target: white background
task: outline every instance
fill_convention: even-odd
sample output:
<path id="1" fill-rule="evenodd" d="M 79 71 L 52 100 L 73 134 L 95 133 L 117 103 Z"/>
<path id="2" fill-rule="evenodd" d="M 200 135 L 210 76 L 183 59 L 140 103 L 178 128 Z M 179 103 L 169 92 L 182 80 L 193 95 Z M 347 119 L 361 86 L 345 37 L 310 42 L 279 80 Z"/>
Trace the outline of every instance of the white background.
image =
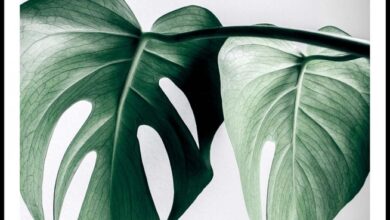
<path id="1" fill-rule="evenodd" d="M 148 31 L 153 22 L 162 15 L 180 7 L 192 4 L 203 6 L 215 13 L 223 25 L 248 25 L 258 23 L 271 23 L 282 26 L 296 28 L 314 30 L 326 25 L 335 25 L 357 37 L 369 40 L 369 0 L 342 0 L 312 1 L 308 0 L 290 1 L 286 0 L 260 1 L 182 1 L 174 0 L 154 1 L 137 1 L 128 1 L 144 31 Z M 231 146 L 223 124 L 218 131 L 213 142 L 211 157 L 215 175 L 213 180 L 181 219 L 247 219 L 239 182 L 239 178 Z M 23 203 L 20 212 L 18 207 L 20 198 L 18 191 L 18 137 L 18 74 L 18 38 L 18 4 L 10 5 L 6 2 L 6 69 L 6 181 L 6 194 L 17 208 L 15 212 L 11 212 L 11 202 L 6 201 L 6 213 L 10 218 L 5 219 L 15 219 L 16 213 L 22 213 L 22 219 L 30 219 Z M 371 127 L 376 129 L 371 135 L 372 145 L 372 170 L 370 175 L 374 186 L 371 191 L 372 197 L 372 209 L 384 208 L 384 177 L 381 173 L 384 169 L 384 76 L 383 44 L 381 45 L 384 35 L 380 20 L 384 15 L 384 4 L 375 7 L 375 22 L 371 21 L 373 32 L 378 34 L 371 36 L 372 49 L 383 48 L 372 55 L 372 90 L 371 94 L 372 122 Z M 157 208 L 162 219 L 168 214 L 172 199 L 172 181 L 169 166 L 164 148 L 157 134 L 150 127 L 143 127 L 138 131 L 145 167 Z M 54 179 L 62 153 L 87 116 L 90 106 L 85 102 L 81 102 L 69 109 L 60 120 L 55 132 L 48 152 L 50 160 L 45 166 L 44 195 L 45 215 L 50 216 L 50 203 Z M 75 177 L 65 202 L 62 215 L 63 219 L 75 219 L 81 204 L 83 191 L 88 183 L 88 177 L 94 162 L 94 155 L 88 155 Z M 368 219 L 369 191 L 369 181 L 367 181 L 361 192 L 339 214 L 336 219 Z M 174 103 L 184 120 L 189 126 L 192 133 L 196 135 L 192 112 L 184 96 L 168 81 L 162 81 L 161 85 L 166 93 Z M 269 166 L 272 155 L 272 145 L 267 148 L 270 153 L 266 162 L 262 167 Z M 371 209 L 371 215 L 378 215 L 374 219 L 385 219 L 377 217 L 382 213 Z"/>

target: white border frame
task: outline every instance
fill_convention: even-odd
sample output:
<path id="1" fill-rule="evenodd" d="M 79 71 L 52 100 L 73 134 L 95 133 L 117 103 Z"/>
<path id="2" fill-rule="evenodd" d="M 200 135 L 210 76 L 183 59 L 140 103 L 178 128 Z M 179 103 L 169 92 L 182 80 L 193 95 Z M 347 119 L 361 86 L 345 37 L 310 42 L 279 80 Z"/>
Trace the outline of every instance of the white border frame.
<path id="1" fill-rule="evenodd" d="M 386 13 L 385 9 L 386 4 L 385 0 L 371 1 L 371 22 L 371 34 L 370 38 L 372 51 L 371 56 L 371 159 L 371 171 L 370 175 L 371 181 L 371 208 L 370 212 L 371 219 L 376 220 L 385 219 L 386 202 L 386 177 L 385 173 L 386 169 L 385 144 L 386 131 L 385 93 L 386 89 L 385 78 L 386 61 L 385 57 L 386 53 L 385 41 L 386 37 L 385 22 Z M 5 148 L 5 208 L 5 219 L 20 219 L 19 172 L 19 69 L 19 1 L 14 1 L 8 0 L 4 2 L 5 8 L 5 81 Z"/>
<path id="2" fill-rule="evenodd" d="M 371 2 L 370 19 L 370 33 L 371 55 L 370 63 L 371 67 L 371 105 L 370 103 L 371 111 L 371 138 L 370 136 L 371 144 L 371 161 L 370 176 L 371 180 L 370 197 L 370 217 L 374 220 L 386 219 L 386 167 L 386 82 L 386 27 L 386 0 L 376 0 Z"/>
<path id="3" fill-rule="evenodd" d="M 4 219 L 20 219 L 20 204 L 19 181 L 19 99 L 19 48 L 19 16 L 20 12 L 19 7 L 19 1 L 5 0 L 4 3 L 4 46 L 5 50 L 4 59 L 4 103 L 5 107 L 4 111 L 5 115 L 4 139 L 4 192 L 5 196 L 4 209 L 5 214 Z"/>

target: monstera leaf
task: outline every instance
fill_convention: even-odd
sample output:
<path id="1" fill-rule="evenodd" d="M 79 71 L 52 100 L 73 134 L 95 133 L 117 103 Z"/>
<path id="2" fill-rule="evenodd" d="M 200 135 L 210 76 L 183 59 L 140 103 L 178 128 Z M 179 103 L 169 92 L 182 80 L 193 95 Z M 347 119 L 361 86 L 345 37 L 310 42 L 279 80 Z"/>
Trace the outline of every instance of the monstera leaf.
<path id="1" fill-rule="evenodd" d="M 227 130 L 233 145 L 240 173 L 246 205 L 251 219 L 261 219 L 260 190 L 259 171 L 261 150 L 266 141 L 274 141 L 276 147 L 268 184 L 267 205 L 266 215 L 268 220 L 295 219 L 332 219 L 344 205 L 354 197 L 362 186 L 369 172 L 369 61 L 363 58 L 355 59 L 350 55 L 319 47 L 308 46 L 305 52 L 300 52 L 297 46 L 288 41 L 259 38 L 231 38 L 226 41 L 219 54 L 223 108 Z M 342 35 L 347 35 L 335 27 L 324 27 L 321 31 Z"/>
<path id="2" fill-rule="evenodd" d="M 64 196 L 75 172 L 84 156 L 94 150 L 97 154 L 97 160 L 79 216 L 80 219 L 159 219 L 149 190 L 140 155 L 140 147 L 136 136 L 139 125 L 149 125 L 159 133 L 164 143 L 171 165 L 174 182 L 174 200 L 169 219 L 177 219 L 193 201 L 211 179 L 212 175 L 209 159 L 209 149 L 214 133 L 222 121 L 222 114 L 217 63 L 217 54 L 222 44 L 221 40 L 201 40 L 167 44 L 153 39 L 143 34 L 135 17 L 123 0 L 110 1 L 98 0 L 31 0 L 21 5 L 21 187 L 21 193 L 30 211 L 35 219 L 43 219 L 42 198 L 42 188 L 43 168 L 49 141 L 55 125 L 62 113 L 74 103 L 80 100 L 86 100 L 92 103 L 93 108 L 87 120 L 69 146 L 61 163 L 56 182 L 54 208 L 54 218 L 58 219 Z M 157 20 L 152 31 L 158 33 L 177 33 L 200 29 L 220 26 L 219 22 L 213 14 L 202 8 L 190 6 L 172 12 Z M 159 86 L 159 80 L 165 77 L 169 78 L 186 94 L 194 111 L 199 137 L 199 147 L 177 112 Z"/>

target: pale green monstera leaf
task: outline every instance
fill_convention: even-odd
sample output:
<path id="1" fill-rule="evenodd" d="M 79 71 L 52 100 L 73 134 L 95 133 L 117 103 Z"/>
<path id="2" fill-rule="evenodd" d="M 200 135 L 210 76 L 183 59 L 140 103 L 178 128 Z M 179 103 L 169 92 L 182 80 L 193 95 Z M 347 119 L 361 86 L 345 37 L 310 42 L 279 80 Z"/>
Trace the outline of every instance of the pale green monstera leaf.
<path id="1" fill-rule="evenodd" d="M 212 172 L 209 160 L 209 150 L 212 138 L 222 119 L 217 54 L 223 40 L 201 40 L 182 43 L 163 43 L 144 36 L 134 15 L 123 0 L 31 0 L 21 5 L 21 174 L 21 194 L 29 209 L 35 219 L 43 219 L 42 196 L 43 167 L 50 138 L 56 123 L 63 112 L 77 101 L 86 100 L 92 103 L 92 111 L 87 120 L 69 146 L 61 163 L 56 182 L 54 208 L 54 218 L 58 219 L 65 193 L 80 162 L 88 152 L 95 151 L 97 155 L 96 163 L 78 219 L 116 219 L 159 219 L 149 190 L 141 159 L 139 143 L 136 136 L 139 125 L 149 125 L 159 133 L 163 141 L 170 161 L 174 181 L 174 200 L 169 219 L 177 219 L 188 207 L 212 178 Z M 210 12 L 200 7 L 190 6 L 172 12 L 155 21 L 152 31 L 158 33 L 177 33 L 200 29 L 220 26 L 219 20 Z M 186 94 L 193 109 L 198 131 L 199 147 L 177 112 L 159 86 L 159 80 L 165 77 L 169 78 Z"/>
<path id="2" fill-rule="evenodd" d="M 308 47 L 306 54 L 299 52 L 288 41 L 259 38 L 235 38 L 228 41 L 220 52 L 219 64 L 222 78 L 222 104 L 217 59 L 218 52 L 226 36 L 259 36 L 300 41 L 335 48 L 368 57 L 369 43 L 358 40 L 284 28 L 222 27 L 216 17 L 208 10 L 195 6 L 182 8 L 163 16 L 154 23 L 151 34 L 142 32 L 135 17 L 124 0 L 31 0 L 21 5 L 21 155 L 20 186 L 23 199 L 35 219 L 44 219 L 42 204 L 42 180 L 47 148 L 56 123 L 64 111 L 79 100 L 88 100 L 92 105 L 92 110 L 87 120 L 69 146 L 61 163 L 56 182 L 53 205 L 54 219 L 58 219 L 66 191 L 82 159 L 92 150 L 98 155 L 78 219 L 159 219 L 150 193 L 141 158 L 137 130 L 140 125 L 149 125 L 159 133 L 164 143 L 173 175 L 174 199 L 169 219 L 178 219 L 191 204 L 212 178 L 209 156 L 212 137 L 223 120 L 222 109 L 223 105 L 228 130 L 235 149 L 249 214 L 252 219 L 260 219 L 259 182 L 259 161 L 262 144 L 267 140 L 275 140 L 277 148 L 270 179 L 267 212 L 268 219 L 330 219 L 358 192 L 368 173 L 369 81 L 368 60 L 317 47 Z M 161 89 L 158 82 L 163 78 L 168 78 L 182 90 L 187 97 L 194 112 L 200 148 L 172 104 Z M 327 27 L 322 31 L 345 34 L 338 29 Z"/>
<path id="3" fill-rule="evenodd" d="M 268 220 L 294 219 L 304 220 L 321 219 L 333 219 L 340 209 L 354 197 L 362 186 L 369 172 L 369 62 L 366 58 L 352 59 L 353 55 L 347 55 L 336 51 L 318 47 L 308 46 L 303 53 L 292 42 L 262 38 L 231 38 L 226 41 L 219 54 L 223 108 L 227 130 L 232 142 L 239 168 L 246 205 L 251 219 L 261 219 L 261 212 L 265 212 Z M 260 210 L 260 182 L 259 171 L 261 150 L 266 141 L 274 141 L 276 147 L 268 184 L 267 210 Z M 335 27 L 326 27 L 319 30 L 335 34 L 347 35 Z"/>

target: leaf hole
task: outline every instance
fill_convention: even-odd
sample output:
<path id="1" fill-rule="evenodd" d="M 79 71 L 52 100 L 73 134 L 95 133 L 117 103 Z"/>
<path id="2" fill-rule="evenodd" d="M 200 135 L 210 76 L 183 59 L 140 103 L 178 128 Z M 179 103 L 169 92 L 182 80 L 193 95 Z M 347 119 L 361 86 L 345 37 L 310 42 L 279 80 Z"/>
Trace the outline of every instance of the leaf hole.
<path id="1" fill-rule="evenodd" d="M 63 157 L 69 145 L 75 136 L 87 119 L 92 109 L 92 103 L 85 101 L 79 101 L 74 104 L 67 109 L 62 115 L 59 119 L 54 129 L 47 151 L 44 167 L 42 189 L 42 194 L 44 214 L 46 220 L 50 220 L 53 219 L 53 207 L 55 183 L 58 171 Z"/>
<path id="2" fill-rule="evenodd" d="M 141 125 L 138 129 L 137 133 L 137 137 L 140 143 L 141 156 L 149 188 L 156 208 L 159 215 L 160 219 L 167 219 L 170 213 L 172 207 L 174 195 L 173 175 L 171 169 L 171 167 L 168 155 L 162 140 L 158 133 L 151 127 L 146 125 Z"/>
<path id="3" fill-rule="evenodd" d="M 261 151 L 260 166 L 260 181 L 261 205 L 261 209 L 262 219 L 266 219 L 267 196 L 268 190 L 268 185 L 270 173 L 275 152 L 275 143 L 270 141 L 266 141 L 268 142 L 265 142 Z"/>
<path id="4" fill-rule="evenodd" d="M 21 213 L 20 218 L 22 220 L 34 220 L 34 219 L 31 214 L 26 205 L 26 204 L 22 198 L 20 201 L 20 215 Z"/>
<path id="5" fill-rule="evenodd" d="M 73 177 L 65 196 L 60 215 L 59 220 L 74 220 L 78 219 L 79 214 L 84 200 L 85 195 L 87 191 L 91 176 L 92 176 L 93 171 L 96 161 L 97 153 L 93 151 L 87 154 L 81 162 L 78 168 Z"/>
<path id="6" fill-rule="evenodd" d="M 199 149 L 199 145 L 197 129 L 194 114 L 189 101 L 183 91 L 174 84 L 170 79 L 166 78 L 162 78 L 159 82 L 160 87 L 168 98 L 190 131 Z"/>

